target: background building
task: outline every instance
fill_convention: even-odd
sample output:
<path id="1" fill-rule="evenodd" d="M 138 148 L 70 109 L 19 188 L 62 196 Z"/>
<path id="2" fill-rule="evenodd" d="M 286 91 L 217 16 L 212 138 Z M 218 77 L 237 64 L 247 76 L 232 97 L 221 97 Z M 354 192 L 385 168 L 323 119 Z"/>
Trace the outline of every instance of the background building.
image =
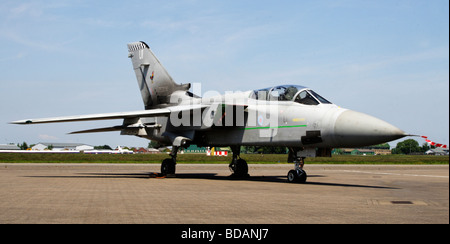
<path id="1" fill-rule="evenodd" d="M 32 150 L 39 151 L 47 150 L 58 151 L 78 151 L 93 150 L 94 148 L 93 146 L 85 144 L 75 143 L 46 143 L 40 142 L 32 147 Z"/>
<path id="2" fill-rule="evenodd" d="M 0 150 L 21 150 L 17 145 L 13 144 L 6 144 L 8 145 L 2 144 L 4 145 L 0 145 Z"/>
<path id="3" fill-rule="evenodd" d="M 183 148 L 183 153 L 191 153 L 206 154 L 207 149 L 204 147 L 199 147 L 196 145 L 190 145 L 188 148 L 184 149 Z"/>
<path id="4" fill-rule="evenodd" d="M 436 147 L 438 148 L 431 149 L 425 152 L 426 155 L 449 155 L 449 149 L 445 149 L 440 147 Z"/>

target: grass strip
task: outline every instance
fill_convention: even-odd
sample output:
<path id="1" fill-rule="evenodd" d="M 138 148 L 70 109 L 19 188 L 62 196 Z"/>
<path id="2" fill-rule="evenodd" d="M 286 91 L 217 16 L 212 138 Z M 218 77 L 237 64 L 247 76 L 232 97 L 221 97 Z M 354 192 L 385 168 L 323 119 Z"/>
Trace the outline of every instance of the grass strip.
<path id="1" fill-rule="evenodd" d="M 88 154 L 49 154 L 27 153 L 0 153 L 0 163 L 161 163 L 164 159 L 170 156 L 166 154 L 100 154 L 96 155 Z M 341 155 L 337 155 L 328 158 L 324 157 L 312 158 L 306 158 L 306 164 L 449 164 L 449 156 L 413 155 L 387 155 L 365 156 Z M 231 162 L 231 156 L 225 157 L 213 157 L 202 154 L 178 154 L 177 163 L 186 164 L 218 163 L 227 164 Z M 245 159 L 250 164 L 262 164 L 287 163 L 287 155 L 273 154 L 267 154 L 263 155 L 257 154 L 241 154 L 241 158 Z"/>

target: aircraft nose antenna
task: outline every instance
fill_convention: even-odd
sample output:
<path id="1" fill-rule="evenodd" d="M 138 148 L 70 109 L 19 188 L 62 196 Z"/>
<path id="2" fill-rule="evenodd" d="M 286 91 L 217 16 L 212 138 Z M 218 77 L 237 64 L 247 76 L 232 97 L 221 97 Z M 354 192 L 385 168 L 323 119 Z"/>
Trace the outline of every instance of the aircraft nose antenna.
<path id="1" fill-rule="evenodd" d="M 376 145 L 398 139 L 407 136 L 405 132 L 398 128 L 382 120 L 366 114 L 350 110 L 344 112 L 336 119 L 335 126 L 335 141 L 342 147 L 352 147 Z"/>

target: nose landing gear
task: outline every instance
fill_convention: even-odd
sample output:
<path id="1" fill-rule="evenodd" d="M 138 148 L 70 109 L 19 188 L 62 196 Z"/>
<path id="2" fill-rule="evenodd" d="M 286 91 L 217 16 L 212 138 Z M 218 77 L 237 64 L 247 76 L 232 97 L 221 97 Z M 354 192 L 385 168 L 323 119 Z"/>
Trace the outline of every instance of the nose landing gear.
<path id="1" fill-rule="evenodd" d="M 305 183 L 307 179 L 307 174 L 303 169 L 305 157 L 300 157 L 298 156 L 298 152 L 299 150 L 294 148 L 290 148 L 289 152 L 288 161 L 289 162 L 295 163 L 295 167 L 294 169 L 289 171 L 287 177 L 287 181 L 290 183 Z"/>
<path id="2" fill-rule="evenodd" d="M 305 183 L 307 178 L 307 174 L 306 173 L 303 169 L 298 169 L 300 170 L 291 170 L 288 172 L 287 179 L 289 183 Z"/>

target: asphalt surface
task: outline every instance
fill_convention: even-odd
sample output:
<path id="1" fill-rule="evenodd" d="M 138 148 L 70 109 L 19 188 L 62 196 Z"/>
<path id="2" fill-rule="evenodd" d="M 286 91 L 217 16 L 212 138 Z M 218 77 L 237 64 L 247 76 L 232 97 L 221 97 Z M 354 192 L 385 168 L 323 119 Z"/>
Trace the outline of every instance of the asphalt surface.
<path id="1" fill-rule="evenodd" d="M 309 177 L 306 184 L 286 184 L 286 174 L 294 166 L 288 164 L 266 165 L 249 165 L 250 179 L 234 179 L 229 177 L 230 173 L 226 164 L 205 165 L 195 164 L 177 164 L 177 175 L 173 178 L 156 178 L 152 172 L 159 172 L 160 165 L 146 164 L 12 164 L 0 163 L 0 224 L 15 223 L 33 224 L 38 223 L 83 223 L 190 224 L 260 224 L 373 223 L 434 223 L 449 224 L 449 165 L 422 165 L 416 166 L 386 165 L 305 165 Z"/>

